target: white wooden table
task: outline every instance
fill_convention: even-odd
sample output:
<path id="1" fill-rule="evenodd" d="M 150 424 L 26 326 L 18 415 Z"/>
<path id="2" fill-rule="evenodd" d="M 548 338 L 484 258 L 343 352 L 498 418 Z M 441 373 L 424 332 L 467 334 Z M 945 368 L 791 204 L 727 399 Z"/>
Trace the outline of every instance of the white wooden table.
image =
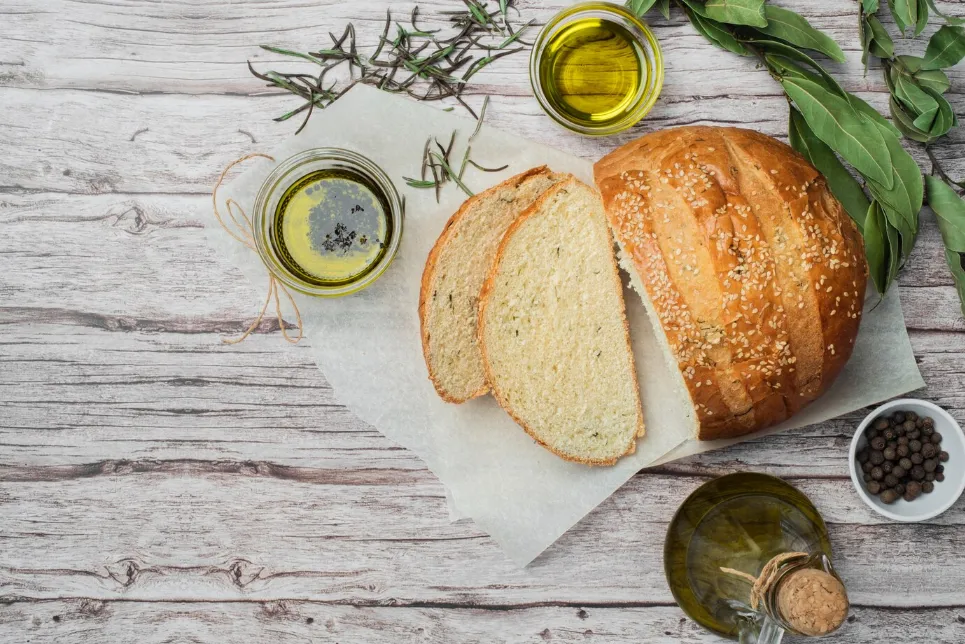
<path id="1" fill-rule="evenodd" d="M 852 616 L 832 642 L 965 642 L 965 504 L 924 525 L 897 525 L 872 514 L 851 491 L 845 452 L 859 414 L 640 473 L 529 567 L 520 571 L 471 522 L 449 523 L 443 488 L 419 460 L 346 412 L 316 369 L 308 345 L 288 346 L 269 321 L 240 346 L 224 346 L 221 337 L 243 331 L 263 297 L 206 245 L 199 220 L 215 178 L 228 162 L 248 152 L 269 149 L 296 129 L 270 119 L 297 104 L 292 97 L 266 92 L 245 68 L 245 59 L 265 60 L 258 43 L 315 49 L 350 19 L 371 40 L 381 28 L 387 2 L 336 0 L 4 0 L 0 6 L 0 642 L 543 642 L 717 642 L 675 607 L 662 573 L 662 542 L 668 519 L 687 494 L 711 476 L 739 470 L 765 471 L 784 477 L 813 497 L 829 523 L 837 562 L 853 600 Z M 652 22 L 667 57 L 667 85 L 653 114 L 632 133 L 595 141 L 561 131 L 542 115 L 529 90 L 524 56 L 505 59 L 475 77 L 469 101 L 492 95 L 489 123 L 590 159 L 644 132 L 672 125 L 711 123 L 746 126 L 785 139 L 787 107 L 779 88 L 753 62 L 712 48 L 677 14 Z M 899 287 L 914 348 L 929 389 L 922 394 L 965 421 L 965 323 L 943 261 L 933 217 L 924 214 L 924 231 Z M 832 68 L 845 85 L 882 109 L 886 103 L 878 70 L 861 75 L 854 3 L 846 0 L 785 0 L 842 43 L 852 62 Z M 958 177 L 965 177 L 965 132 L 960 127 L 936 150 Z M 543 22 L 567 0 L 520 0 L 523 15 Z M 965 117 L 965 73 L 953 72 L 953 103 Z M 456 0 L 422 0 L 423 14 L 429 19 Z M 919 52 L 923 43 L 898 43 Z"/>

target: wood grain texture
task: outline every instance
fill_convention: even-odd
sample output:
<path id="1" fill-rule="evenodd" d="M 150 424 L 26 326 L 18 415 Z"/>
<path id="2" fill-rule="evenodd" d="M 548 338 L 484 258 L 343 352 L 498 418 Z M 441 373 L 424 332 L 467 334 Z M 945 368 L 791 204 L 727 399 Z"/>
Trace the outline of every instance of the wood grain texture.
<path id="1" fill-rule="evenodd" d="M 5 0 L 0 7 L 0 453 L 0 642 L 545 642 L 720 642 L 683 616 L 664 584 L 660 546 L 669 516 L 687 494 L 712 475 L 753 469 L 783 476 L 812 496 L 828 520 L 839 566 L 855 602 L 849 624 L 829 642 L 965 642 L 965 504 L 924 525 L 895 525 L 870 512 L 851 491 L 845 453 L 860 413 L 641 472 L 525 570 L 516 569 L 471 522 L 448 523 L 444 489 L 417 458 L 357 419 L 339 403 L 313 363 L 308 345 L 290 346 L 280 340 L 276 322 L 268 321 L 242 346 L 224 346 L 220 338 L 242 332 L 260 304 L 260 295 L 205 243 L 199 215 L 220 168 L 243 153 L 271 148 L 297 127 L 270 120 L 296 104 L 250 78 L 244 63 L 279 65 L 258 43 L 314 48 L 352 19 L 364 41 L 379 34 L 388 1 L 245 0 L 216 4 L 205 0 Z M 653 114 L 630 133 L 606 139 L 584 139 L 554 127 L 531 99 L 524 57 L 504 59 L 474 78 L 469 101 L 492 95 L 489 123 L 591 160 L 654 128 L 697 123 L 740 124 L 786 140 L 787 107 L 778 87 L 753 62 L 712 49 L 678 14 L 652 22 L 667 59 L 667 86 Z M 926 212 L 920 241 L 901 279 L 901 297 L 915 352 L 929 388 L 922 393 L 965 421 L 965 327 L 933 218 Z M 829 66 L 846 87 L 883 109 L 886 97 L 878 68 L 864 75 L 858 60 L 855 6 L 838 0 L 786 1 L 842 43 L 850 62 Z M 965 131 L 957 129 L 935 149 L 952 173 L 965 177 Z M 523 16 L 543 23 L 568 0 L 519 0 Z M 951 102 L 965 114 L 965 70 L 954 69 Z M 427 23 L 456 0 L 422 0 Z M 921 51 L 924 42 L 898 41 L 901 51 Z M 390 3 L 400 18 L 413 4 Z"/>

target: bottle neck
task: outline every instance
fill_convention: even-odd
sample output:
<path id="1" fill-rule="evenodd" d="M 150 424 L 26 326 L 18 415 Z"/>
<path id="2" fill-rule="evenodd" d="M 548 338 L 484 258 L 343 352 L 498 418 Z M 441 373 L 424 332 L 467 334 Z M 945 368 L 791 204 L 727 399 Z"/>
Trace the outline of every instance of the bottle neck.
<path id="1" fill-rule="evenodd" d="M 777 565 L 768 575 L 768 581 L 761 590 L 759 604 L 754 602 L 759 612 L 757 616 L 744 622 L 740 634 L 740 644 L 779 644 L 785 632 L 806 636 L 818 636 L 830 633 L 843 623 L 848 611 L 847 595 L 826 554 L 818 553 L 809 555 L 793 556 Z"/>
<path id="2" fill-rule="evenodd" d="M 808 556 L 789 560 L 779 567 L 774 580 L 763 595 L 762 606 L 764 613 L 781 628 L 796 635 L 813 636 L 826 635 L 839 627 L 847 616 L 849 605 L 845 589 L 825 553 L 816 553 Z M 815 611 L 815 604 L 821 608 Z M 814 601 L 817 594 L 819 601 Z"/>

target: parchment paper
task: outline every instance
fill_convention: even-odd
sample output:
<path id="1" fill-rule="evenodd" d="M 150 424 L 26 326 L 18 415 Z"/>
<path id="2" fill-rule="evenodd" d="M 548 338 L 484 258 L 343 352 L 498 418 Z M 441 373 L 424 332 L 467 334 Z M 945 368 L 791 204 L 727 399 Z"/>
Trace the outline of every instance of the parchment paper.
<path id="1" fill-rule="evenodd" d="M 453 130 L 458 130 L 455 158 L 459 158 L 476 121 L 359 85 L 326 110 L 316 113 L 303 132 L 268 152 L 279 162 L 304 149 L 315 147 L 344 147 L 365 155 L 384 168 L 406 199 L 406 217 L 401 248 L 391 268 L 372 286 L 358 294 L 333 300 L 295 295 L 318 366 L 342 403 L 386 436 L 418 454 L 447 487 L 457 516 L 467 515 L 496 540 L 511 559 L 521 566 L 528 563 L 641 468 L 721 445 L 691 443 L 683 412 L 685 403 L 673 394 L 666 363 L 638 296 L 627 291 L 627 305 L 644 406 L 647 435 L 638 444 L 636 453 L 605 469 L 564 462 L 534 443 L 488 396 L 459 406 L 441 402 L 429 381 L 422 355 L 417 310 L 421 275 L 427 255 L 446 221 L 466 197 L 456 186 L 448 184 L 438 205 L 433 191 L 408 188 L 401 177 L 418 175 L 423 145 L 430 134 L 446 141 Z M 895 290 L 892 296 L 866 317 L 854 359 L 834 390 L 782 429 L 818 422 L 923 386 L 907 337 Z M 532 166 L 544 164 L 592 183 L 592 165 L 585 161 L 485 126 L 473 144 L 473 158 L 484 165 L 511 164 L 502 173 L 467 172 L 466 183 L 478 192 Z M 208 239 L 260 289 L 267 289 L 267 272 L 256 254 L 228 237 L 209 211 L 205 213 Z M 256 192 L 275 164 L 266 160 L 250 162 L 249 169 L 220 192 L 220 202 L 232 197 L 251 213 Z"/>

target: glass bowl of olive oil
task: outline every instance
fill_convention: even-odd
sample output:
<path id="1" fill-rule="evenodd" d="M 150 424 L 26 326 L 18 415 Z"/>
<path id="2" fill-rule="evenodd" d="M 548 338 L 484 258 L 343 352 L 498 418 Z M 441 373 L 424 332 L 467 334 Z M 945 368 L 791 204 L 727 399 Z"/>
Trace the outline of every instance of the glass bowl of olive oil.
<path id="1" fill-rule="evenodd" d="M 663 85 L 664 69 L 662 54 L 658 42 L 648 27 L 625 7 L 607 2 L 584 2 L 568 8 L 556 15 L 541 31 L 533 47 L 530 62 L 530 78 L 537 100 L 550 117 L 566 128 L 585 135 L 611 135 L 630 128 L 646 115 L 655 104 Z"/>
<path id="2" fill-rule="evenodd" d="M 308 295 L 334 297 L 355 293 L 369 286 L 385 272 L 399 248 L 403 226 L 403 206 L 396 188 L 382 169 L 369 159 L 352 151 L 336 148 L 316 148 L 302 152 L 281 162 L 268 177 L 257 195 L 252 225 L 257 251 L 274 277 L 288 287 Z"/>

